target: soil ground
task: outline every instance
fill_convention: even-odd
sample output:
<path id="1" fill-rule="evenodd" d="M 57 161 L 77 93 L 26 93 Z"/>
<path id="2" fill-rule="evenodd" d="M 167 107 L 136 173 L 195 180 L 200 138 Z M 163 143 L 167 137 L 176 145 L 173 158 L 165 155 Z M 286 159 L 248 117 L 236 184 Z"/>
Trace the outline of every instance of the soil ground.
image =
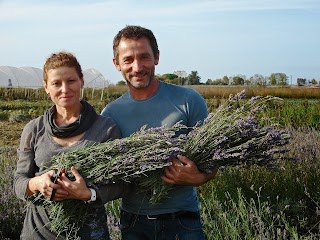
<path id="1" fill-rule="evenodd" d="M 0 146 L 18 146 L 23 128 L 27 122 L 18 122 L 4 121 L 0 121 Z"/>

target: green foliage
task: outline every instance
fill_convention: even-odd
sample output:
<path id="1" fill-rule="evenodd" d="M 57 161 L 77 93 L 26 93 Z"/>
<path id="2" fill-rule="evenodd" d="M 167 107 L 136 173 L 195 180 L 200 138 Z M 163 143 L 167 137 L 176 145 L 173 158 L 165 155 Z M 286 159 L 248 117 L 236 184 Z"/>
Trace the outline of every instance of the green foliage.
<path id="1" fill-rule="evenodd" d="M 305 78 L 297 78 L 297 83 L 299 86 L 303 86 L 306 85 L 307 81 L 307 79 Z"/>
<path id="2" fill-rule="evenodd" d="M 161 76 L 165 79 L 172 80 L 177 78 L 179 77 L 175 74 L 167 73 L 168 74 L 164 74 Z"/>
<path id="3" fill-rule="evenodd" d="M 256 198 L 247 198 L 242 192 L 240 188 L 236 189 L 232 197 L 227 190 L 225 194 L 225 200 L 217 199 L 213 188 L 207 189 L 200 194 L 201 202 L 201 216 L 205 223 L 204 228 L 208 240 L 231 239 L 298 239 L 296 229 L 287 224 L 284 212 L 273 212 L 270 203 L 261 199 L 260 198 L 260 192 L 257 193 Z"/>
<path id="4" fill-rule="evenodd" d="M 255 86 L 266 86 L 267 84 L 267 79 L 268 81 L 267 77 L 262 76 L 264 75 L 258 74 L 253 75 L 255 76 L 250 77 L 250 84 L 254 85 Z"/>
<path id="5" fill-rule="evenodd" d="M 120 81 L 115 85 L 122 86 L 126 85 L 126 82 L 123 80 Z"/>
<path id="6" fill-rule="evenodd" d="M 201 215 L 205 232 L 209 240 L 230 239 L 320 239 L 320 135 L 319 130 L 320 96 L 319 89 L 303 88 L 260 88 L 247 88 L 247 93 L 249 97 L 257 95 L 270 95 L 285 98 L 282 104 L 274 104 L 263 113 L 274 120 L 268 124 L 278 123 L 290 130 L 292 135 L 288 155 L 291 160 L 283 162 L 279 171 L 271 171 L 263 168 L 253 167 L 246 169 L 226 169 L 220 172 L 218 177 L 198 189 L 201 206 Z M 22 226 L 24 215 L 24 203 L 16 198 L 12 191 L 13 171 L 17 159 L 16 146 L 1 147 L 0 156 L 0 197 L 2 201 L 0 205 L 0 239 L 18 239 Z M 9 116 L 12 112 L 31 113 L 33 117 L 40 115 L 51 103 L 47 98 L 30 101 L 20 100 L 6 101 L 0 91 L 1 98 L 0 105 L 0 115 Z M 194 88 L 205 97 L 208 106 L 211 112 L 220 105 L 230 93 L 234 94 L 240 91 L 245 87 L 224 88 L 208 87 L 202 88 Z M 85 93 L 90 103 L 94 105 L 98 112 L 109 102 L 126 91 L 126 87 L 121 88 L 117 86 L 104 92 L 101 101 L 101 91 L 94 91 L 93 95 L 91 89 Z M 119 219 L 119 210 L 120 200 L 107 203 L 106 207 L 108 215 L 108 226 L 113 240 L 120 240 Z"/>
<path id="7" fill-rule="evenodd" d="M 320 100 L 287 100 L 280 104 L 274 103 L 270 103 L 270 106 L 266 109 L 264 114 L 269 118 L 273 118 L 275 123 L 279 123 L 280 125 L 288 127 L 293 126 L 291 127 L 297 128 L 302 126 L 307 127 L 311 127 L 316 129 L 320 129 Z"/>
<path id="8" fill-rule="evenodd" d="M 186 82 L 187 81 L 185 77 L 177 76 L 179 75 L 175 74 L 167 73 L 168 74 L 158 75 L 156 76 L 159 81 L 163 81 L 169 83 L 179 85 L 184 85 Z"/>
<path id="9" fill-rule="evenodd" d="M 286 74 L 284 73 L 272 73 L 269 78 L 269 84 L 272 85 L 288 85 L 288 78 Z"/>
<path id="10" fill-rule="evenodd" d="M 318 83 L 318 81 L 317 80 L 313 78 L 314 79 L 310 79 L 312 80 L 308 82 L 311 83 L 313 85 L 319 84 Z"/>
<path id="11" fill-rule="evenodd" d="M 245 81 L 245 79 L 240 76 L 236 76 L 232 78 L 232 85 L 244 85 Z"/>
<path id="12" fill-rule="evenodd" d="M 229 79 L 227 82 L 222 79 L 218 79 L 214 80 L 208 79 L 206 83 L 206 85 L 228 85 L 229 83 Z"/>
<path id="13" fill-rule="evenodd" d="M 258 239 L 258 236 L 264 236 L 268 239 L 286 239 L 286 238 L 277 236 L 276 238 L 268 236 L 268 234 L 279 233 L 283 234 L 286 232 L 287 239 L 318 239 L 320 235 L 320 188 L 319 184 L 320 172 L 320 133 L 312 129 L 291 129 L 292 140 L 289 146 L 288 158 L 293 160 L 285 161 L 282 165 L 280 171 L 271 171 L 267 169 L 259 167 L 253 167 L 246 169 L 226 169 L 214 180 L 199 188 L 199 194 L 201 198 L 202 208 L 202 213 L 205 218 L 215 219 L 212 221 L 205 221 L 206 232 L 215 237 L 208 239 L 223 239 L 223 236 L 228 236 L 227 239 Z M 259 220 L 259 233 L 252 225 L 247 217 L 256 212 L 260 214 L 255 214 L 255 218 Z M 241 188 L 241 194 L 238 192 Z M 222 234 L 218 236 L 213 234 Z M 247 238 L 244 236 L 252 236 Z"/>
<path id="14" fill-rule="evenodd" d="M 197 71 L 190 71 L 192 72 L 188 75 L 187 79 L 188 83 L 188 85 L 199 85 L 200 83 L 200 81 L 201 77 L 199 76 Z"/>

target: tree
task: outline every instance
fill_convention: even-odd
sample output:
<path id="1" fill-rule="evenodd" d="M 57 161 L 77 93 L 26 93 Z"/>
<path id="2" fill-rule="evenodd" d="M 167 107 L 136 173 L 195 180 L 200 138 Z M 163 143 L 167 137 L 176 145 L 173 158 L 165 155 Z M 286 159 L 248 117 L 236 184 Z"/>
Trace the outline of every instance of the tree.
<path id="1" fill-rule="evenodd" d="M 156 79 L 158 79 L 160 81 L 165 81 L 165 79 L 161 76 L 163 75 L 157 74 L 155 75 Z"/>
<path id="2" fill-rule="evenodd" d="M 277 85 L 277 81 L 276 76 L 274 73 L 272 73 L 269 78 L 269 84 L 272 85 Z"/>
<path id="3" fill-rule="evenodd" d="M 269 84 L 272 85 L 288 85 L 288 78 L 286 74 L 284 73 L 272 73 L 269 78 Z"/>
<path id="4" fill-rule="evenodd" d="M 297 82 L 298 86 L 302 86 L 306 85 L 306 80 L 307 82 L 306 78 L 297 78 Z"/>
<path id="5" fill-rule="evenodd" d="M 237 75 L 233 77 L 232 78 L 232 85 L 244 85 L 246 77 L 243 75 Z"/>
<path id="6" fill-rule="evenodd" d="M 224 76 L 222 79 L 222 85 L 229 85 L 230 80 L 229 79 L 227 76 Z"/>
<path id="7" fill-rule="evenodd" d="M 200 84 L 200 80 L 201 78 L 202 77 L 198 76 L 198 72 L 196 71 L 191 71 L 191 72 L 187 78 L 189 84 L 192 85 L 198 85 Z"/>
<path id="8" fill-rule="evenodd" d="M 174 84 L 179 85 L 180 83 L 179 84 L 179 79 L 177 75 L 175 74 L 169 73 L 165 73 L 167 74 L 160 75 L 156 75 L 156 77 L 159 81 L 163 81 L 165 82 Z"/>
<path id="9" fill-rule="evenodd" d="M 178 70 L 176 71 L 175 71 L 172 73 L 176 75 L 180 78 L 186 78 L 187 76 L 187 75 L 186 71 L 182 70 Z"/>
<path id="10" fill-rule="evenodd" d="M 116 85 L 121 86 L 126 85 L 126 82 L 123 80 L 119 80 L 121 81 L 118 81 Z"/>
<path id="11" fill-rule="evenodd" d="M 255 74 L 254 76 L 250 77 L 250 81 L 252 85 L 260 86 L 264 86 L 267 85 L 267 77 L 264 76 L 260 74 Z"/>
<path id="12" fill-rule="evenodd" d="M 206 83 L 206 85 L 225 85 L 222 80 L 223 79 L 218 79 L 214 80 L 208 79 Z"/>
<path id="13" fill-rule="evenodd" d="M 213 85 L 212 82 L 213 84 L 213 80 L 212 79 L 208 79 L 205 84 L 208 85 Z"/>
<path id="14" fill-rule="evenodd" d="M 187 75 L 186 71 L 182 70 L 179 70 L 175 71 L 172 73 L 178 76 L 178 81 L 179 85 L 184 85 L 186 83 L 187 79 L 186 80 L 187 76 Z"/>
<path id="15" fill-rule="evenodd" d="M 162 78 L 172 80 L 177 78 L 179 77 L 175 74 L 167 73 L 168 74 L 164 74 L 163 73 Z"/>
<path id="16" fill-rule="evenodd" d="M 315 85 L 319 83 L 317 82 L 316 79 L 313 78 L 310 82 L 312 85 Z"/>

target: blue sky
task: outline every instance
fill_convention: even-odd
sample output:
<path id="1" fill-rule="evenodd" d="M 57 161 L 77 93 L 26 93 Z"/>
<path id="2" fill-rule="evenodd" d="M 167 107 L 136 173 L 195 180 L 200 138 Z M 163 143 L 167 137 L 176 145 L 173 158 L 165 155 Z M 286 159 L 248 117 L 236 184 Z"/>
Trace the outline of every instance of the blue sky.
<path id="1" fill-rule="evenodd" d="M 74 52 L 84 69 L 95 68 L 101 72 L 110 82 L 116 83 L 123 78 L 112 64 L 112 41 L 115 34 L 126 25 L 140 25 L 152 30 L 157 38 L 160 51 L 160 62 L 156 69 L 156 74 L 172 73 L 178 70 L 182 70 L 188 72 L 197 71 L 201 78 L 201 82 L 205 82 L 209 79 L 214 79 L 241 74 L 248 78 L 256 74 L 268 76 L 272 73 L 282 72 L 288 75 L 294 84 L 297 77 L 320 80 L 320 0 L 172 0 L 168 1 L 122 0 L 62 0 L 55 1 L 43 0 L 0 0 L 0 66 L 13 66 L 18 67 L 29 66 L 41 68 L 47 56 L 53 52 L 64 50 Z"/>

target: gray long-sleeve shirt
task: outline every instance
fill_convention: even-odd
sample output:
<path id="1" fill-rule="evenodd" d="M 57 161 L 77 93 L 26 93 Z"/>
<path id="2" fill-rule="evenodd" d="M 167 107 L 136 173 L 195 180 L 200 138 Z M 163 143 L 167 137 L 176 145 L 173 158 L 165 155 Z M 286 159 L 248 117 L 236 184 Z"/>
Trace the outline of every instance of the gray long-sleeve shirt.
<path id="1" fill-rule="evenodd" d="M 23 200 L 29 199 L 26 194 L 27 186 L 30 179 L 43 173 L 48 169 L 43 166 L 50 166 L 50 160 L 53 156 L 62 152 L 66 152 L 78 149 L 99 142 L 103 142 L 112 139 L 120 138 L 120 133 L 118 128 L 110 118 L 106 118 L 99 115 L 95 122 L 93 123 L 91 128 L 87 130 L 81 140 L 70 146 L 62 146 L 55 142 L 49 134 L 45 130 L 42 116 L 30 121 L 24 128 L 22 134 L 18 151 L 19 159 L 17 163 L 17 168 L 15 172 L 14 183 L 14 189 L 17 197 Z M 126 184 L 109 184 L 101 186 L 96 190 L 99 196 L 99 200 L 90 205 L 92 215 L 90 217 L 79 230 L 79 236 L 83 239 L 109 239 L 105 213 L 104 203 L 111 200 L 121 197 L 126 194 L 129 189 Z M 49 230 L 49 218 L 47 210 L 41 204 L 31 203 L 28 206 L 21 235 L 21 239 L 65 239 L 66 237 L 61 235 L 57 237 L 57 235 Z"/>

